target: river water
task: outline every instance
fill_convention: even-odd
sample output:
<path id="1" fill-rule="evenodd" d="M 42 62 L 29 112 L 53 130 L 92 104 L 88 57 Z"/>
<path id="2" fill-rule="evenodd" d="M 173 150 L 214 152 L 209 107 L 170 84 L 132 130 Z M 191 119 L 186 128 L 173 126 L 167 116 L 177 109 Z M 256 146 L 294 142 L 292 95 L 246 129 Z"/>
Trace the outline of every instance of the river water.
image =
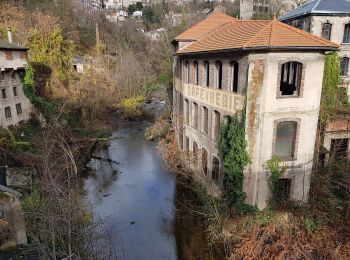
<path id="1" fill-rule="evenodd" d="M 183 201 L 189 199 L 184 190 L 177 185 L 175 175 L 169 171 L 157 150 L 154 143 L 144 139 L 144 131 L 149 123 L 131 123 L 126 127 L 114 133 L 108 147 L 97 150 L 95 156 L 110 160 L 91 159 L 90 166 L 92 172 L 85 180 L 84 186 L 87 193 L 87 198 L 91 203 L 94 215 L 102 218 L 110 239 L 102 248 L 112 251 L 110 259 L 146 260 L 171 259 L 224 259 L 222 252 L 209 250 L 201 224 L 197 217 L 181 207 Z"/>

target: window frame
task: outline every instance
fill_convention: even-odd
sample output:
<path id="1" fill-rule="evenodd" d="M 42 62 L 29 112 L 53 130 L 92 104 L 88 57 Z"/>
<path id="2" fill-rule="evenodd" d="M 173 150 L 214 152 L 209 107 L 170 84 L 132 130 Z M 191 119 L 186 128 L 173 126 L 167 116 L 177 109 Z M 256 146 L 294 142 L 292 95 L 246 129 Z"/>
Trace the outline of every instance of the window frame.
<path id="1" fill-rule="evenodd" d="M 204 106 L 202 106 L 203 115 L 202 126 L 202 132 L 207 135 L 209 134 L 209 111 L 208 107 Z"/>
<path id="2" fill-rule="evenodd" d="M 218 61 L 215 62 L 216 76 L 216 89 L 217 89 L 221 90 L 223 86 L 223 62 L 218 60 Z"/>
<path id="3" fill-rule="evenodd" d="M 210 63 L 209 61 L 205 61 L 203 62 L 204 68 L 204 72 L 205 76 L 204 81 L 205 84 L 203 84 L 207 87 L 210 87 Z"/>
<path id="4" fill-rule="evenodd" d="M 304 85 L 305 71 L 306 65 L 303 63 L 297 60 L 287 60 L 289 61 L 284 61 L 279 63 L 278 71 L 277 92 L 277 97 L 280 98 L 298 98 L 302 97 L 303 89 Z M 292 84 L 287 82 L 291 80 L 290 74 L 291 76 L 291 69 L 293 74 L 293 76 L 292 80 L 293 80 L 295 89 L 293 93 L 293 94 L 286 95 L 288 94 L 282 94 L 282 84 L 286 84 L 291 86 Z M 286 66 L 288 66 L 287 74 L 285 74 L 286 72 Z M 294 65 L 292 64 L 296 64 L 296 67 L 290 68 Z"/>
<path id="5" fill-rule="evenodd" d="M 23 110 L 21 104 L 22 103 L 18 103 L 14 106 L 16 106 L 16 112 L 18 116 L 23 115 Z"/>
<path id="6" fill-rule="evenodd" d="M 3 100 L 7 100 L 8 96 L 7 98 L 7 94 L 6 87 L 2 88 L 1 89 L 1 97 Z"/>
<path id="7" fill-rule="evenodd" d="M 188 60 L 186 61 L 185 62 L 185 67 L 186 81 L 185 79 L 186 83 L 190 83 L 190 65 Z"/>
<path id="8" fill-rule="evenodd" d="M 194 74 L 195 72 L 194 79 L 194 83 L 197 85 L 199 85 L 199 66 L 198 61 L 194 61 L 193 63 L 194 69 Z"/>
<path id="9" fill-rule="evenodd" d="M 4 108 L 5 118 L 8 120 L 12 119 L 12 113 L 11 108 L 12 107 L 8 106 Z"/>
<path id="10" fill-rule="evenodd" d="M 322 23 L 321 36 L 324 39 L 330 41 L 332 36 L 332 30 L 333 24 L 328 21 L 324 23 Z M 327 34 L 324 33 L 326 32 L 328 33 L 327 37 L 323 37 Z M 328 28 L 325 27 L 328 26 Z"/>
<path id="11" fill-rule="evenodd" d="M 231 68 L 231 79 L 230 88 L 231 92 L 236 93 L 238 93 L 238 86 L 239 78 L 238 80 L 239 74 L 239 63 L 236 61 L 232 61 L 230 62 Z"/>
<path id="12" fill-rule="evenodd" d="M 349 57 L 345 56 L 340 58 L 340 75 L 343 77 L 348 77 L 349 75 L 349 64 L 350 60 Z M 346 61 L 344 66 L 343 61 Z M 342 67 L 345 66 L 344 68 Z"/>
<path id="13" fill-rule="evenodd" d="M 277 156 L 283 161 L 295 161 L 297 160 L 298 152 L 298 145 L 299 141 L 300 127 L 301 119 L 299 118 L 285 118 L 283 119 L 275 120 L 274 123 L 274 129 L 272 147 L 272 154 L 273 156 Z M 290 156 L 281 156 L 277 154 L 276 155 L 277 137 L 278 126 L 282 124 L 286 124 L 287 123 L 293 123 L 295 124 L 295 128 L 292 146 L 292 155 Z"/>
<path id="14" fill-rule="evenodd" d="M 346 24 L 345 23 L 344 28 L 343 39 L 342 43 L 345 44 L 350 44 L 350 22 Z"/>

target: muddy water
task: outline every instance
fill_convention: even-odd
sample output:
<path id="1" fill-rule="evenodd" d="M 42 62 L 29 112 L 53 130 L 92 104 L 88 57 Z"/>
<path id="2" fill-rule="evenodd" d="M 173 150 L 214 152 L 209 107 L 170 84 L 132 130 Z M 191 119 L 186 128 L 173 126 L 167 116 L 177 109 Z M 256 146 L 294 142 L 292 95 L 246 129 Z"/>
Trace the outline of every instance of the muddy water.
<path id="1" fill-rule="evenodd" d="M 143 259 L 147 260 L 168 259 L 224 259 L 223 254 L 219 252 L 214 253 L 208 248 L 200 221 L 192 214 L 181 208 L 182 201 L 188 199 L 185 189 L 176 186 L 176 178 L 166 167 L 165 163 L 156 150 L 154 143 L 145 140 L 143 136 L 148 123 L 134 123 L 125 128 L 120 130 L 115 133 L 107 148 L 99 150 L 96 155 L 109 161 L 93 159 L 90 164 L 92 172 L 85 182 L 85 189 L 87 193 L 87 198 L 92 204 L 94 214 L 102 218 L 112 242 L 105 245 L 106 250 L 110 250 L 112 244 L 113 249 L 111 259 Z"/>

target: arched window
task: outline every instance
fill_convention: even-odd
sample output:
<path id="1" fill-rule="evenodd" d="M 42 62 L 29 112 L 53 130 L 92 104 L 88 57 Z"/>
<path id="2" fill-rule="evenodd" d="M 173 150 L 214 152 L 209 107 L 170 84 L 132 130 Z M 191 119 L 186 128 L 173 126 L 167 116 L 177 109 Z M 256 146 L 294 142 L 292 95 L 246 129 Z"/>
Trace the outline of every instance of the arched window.
<path id="1" fill-rule="evenodd" d="M 215 110 L 214 111 L 214 126 L 213 139 L 216 140 L 219 138 L 220 130 L 220 112 L 219 112 Z"/>
<path id="2" fill-rule="evenodd" d="M 208 61 L 204 61 L 203 66 L 204 64 L 205 76 L 205 86 L 209 87 L 210 81 L 210 66 Z"/>
<path id="3" fill-rule="evenodd" d="M 344 32 L 343 43 L 350 43 L 350 23 L 349 23 L 345 25 Z"/>
<path id="4" fill-rule="evenodd" d="M 217 89 L 221 89 L 222 87 L 222 62 L 220 61 L 216 61 L 216 87 Z"/>
<path id="5" fill-rule="evenodd" d="M 281 69 L 280 93 L 280 95 L 284 96 L 289 95 L 299 95 L 300 88 L 301 84 L 302 72 L 302 64 L 298 62 L 289 62 L 282 64 Z"/>
<path id="6" fill-rule="evenodd" d="M 282 159 L 286 160 L 290 160 L 294 159 L 295 155 L 295 148 L 297 132 L 297 124 L 299 124 L 295 121 L 283 121 L 277 123 L 275 131 L 275 141 L 274 154 Z"/>
<path id="7" fill-rule="evenodd" d="M 194 78 L 195 80 L 194 82 L 197 86 L 199 83 L 199 68 L 197 60 L 196 62 L 195 60 L 193 64 L 194 66 L 194 73 L 195 73 Z"/>
<path id="8" fill-rule="evenodd" d="M 208 134 L 209 125 L 208 114 L 209 116 L 208 112 L 208 108 L 204 106 L 203 107 L 203 125 L 202 129 L 204 133 Z"/>
<path id="9" fill-rule="evenodd" d="M 238 90 L 238 74 L 239 66 L 238 62 L 234 61 L 232 62 L 231 63 L 231 91 L 233 92 L 237 92 Z"/>
<path id="10" fill-rule="evenodd" d="M 190 81 L 190 68 L 189 63 L 187 60 L 185 63 L 185 68 L 186 78 L 186 82 L 189 83 Z"/>
<path id="11" fill-rule="evenodd" d="M 193 113 L 192 126 L 196 129 L 198 129 L 199 114 L 198 111 L 198 104 L 194 102 L 192 107 L 193 111 Z"/>
<path id="12" fill-rule="evenodd" d="M 349 68 L 349 59 L 348 57 L 345 57 L 341 58 L 340 64 L 341 74 L 342 76 L 346 77 L 348 76 Z"/>
<path id="13" fill-rule="evenodd" d="M 208 172 L 208 154 L 207 152 L 203 147 L 202 152 L 202 170 L 205 176 L 207 176 Z"/>
<path id="14" fill-rule="evenodd" d="M 326 24 L 325 22 L 322 26 L 322 38 L 327 39 L 325 40 L 329 40 L 331 39 L 332 23 L 331 25 L 328 21 Z"/>
<path id="15" fill-rule="evenodd" d="M 189 103 L 188 99 L 185 99 L 185 116 L 184 114 L 185 119 L 185 123 L 189 124 L 189 115 L 190 117 L 189 112 Z"/>

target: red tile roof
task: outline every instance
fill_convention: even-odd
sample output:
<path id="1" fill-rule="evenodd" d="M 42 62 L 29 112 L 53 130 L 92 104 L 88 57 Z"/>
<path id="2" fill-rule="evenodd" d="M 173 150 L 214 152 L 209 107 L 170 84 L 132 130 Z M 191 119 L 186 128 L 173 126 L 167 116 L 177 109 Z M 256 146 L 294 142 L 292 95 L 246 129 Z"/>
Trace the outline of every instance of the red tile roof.
<path id="1" fill-rule="evenodd" d="M 181 34 L 176 37 L 175 40 L 180 41 L 190 41 L 198 39 L 198 38 L 207 33 L 218 26 L 237 20 L 237 19 L 227 15 L 221 12 L 216 12 L 211 15 L 207 17 L 207 18 L 196 24 Z"/>
<path id="2" fill-rule="evenodd" d="M 271 21 L 267 20 L 236 20 L 223 23 L 204 33 L 199 37 L 195 33 L 196 40 L 181 49 L 177 52 L 179 54 L 226 50 L 243 49 L 288 49 L 292 48 L 305 49 L 320 49 L 324 50 L 331 49 L 335 50 L 340 47 L 338 45 L 298 29 L 280 22 L 275 19 Z M 179 36 L 186 34 L 189 39 L 193 27 L 187 31 Z M 201 22 L 206 21 L 210 17 Z"/>

